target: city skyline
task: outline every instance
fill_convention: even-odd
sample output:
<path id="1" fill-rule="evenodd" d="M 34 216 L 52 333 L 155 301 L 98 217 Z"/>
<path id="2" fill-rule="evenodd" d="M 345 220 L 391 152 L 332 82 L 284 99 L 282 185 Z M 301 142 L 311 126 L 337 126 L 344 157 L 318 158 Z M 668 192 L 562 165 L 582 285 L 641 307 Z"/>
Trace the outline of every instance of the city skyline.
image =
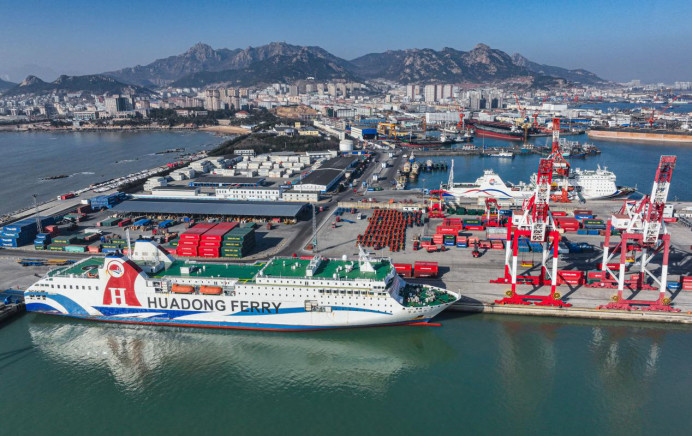
<path id="1" fill-rule="evenodd" d="M 536 62 L 568 68 L 584 68 L 607 80 L 622 81 L 637 79 L 647 82 L 689 80 L 692 69 L 692 32 L 685 23 L 692 12 L 692 5 L 680 1 L 665 0 L 634 6 L 618 0 L 607 5 L 593 1 L 551 7 L 536 3 L 499 2 L 468 5 L 442 1 L 430 6 L 418 1 L 372 3 L 360 1 L 330 3 L 311 1 L 292 3 L 267 1 L 260 4 L 244 1 L 228 4 L 213 2 L 191 6 L 184 2 L 110 3 L 76 1 L 69 4 L 2 2 L 4 14 L 0 21 L 0 77 L 19 82 L 29 73 L 50 81 L 60 74 L 92 74 L 149 63 L 157 59 L 180 54 L 196 43 L 203 42 L 215 48 L 244 48 L 281 40 L 298 45 L 317 45 L 347 60 L 373 52 L 412 48 L 452 48 L 468 51 L 480 42 L 511 54 L 517 52 Z"/>

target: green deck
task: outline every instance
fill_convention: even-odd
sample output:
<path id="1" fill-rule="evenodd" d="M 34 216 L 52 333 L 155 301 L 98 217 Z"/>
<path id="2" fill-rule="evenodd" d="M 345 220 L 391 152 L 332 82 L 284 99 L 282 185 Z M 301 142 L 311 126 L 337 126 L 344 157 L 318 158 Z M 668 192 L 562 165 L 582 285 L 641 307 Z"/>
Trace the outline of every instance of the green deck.
<path id="1" fill-rule="evenodd" d="M 353 263 L 354 269 L 347 273 L 343 268 L 339 273 L 339 277 L 343 279 L 362 279 L 383 280 L 392 269 L 391 263 L 384 261 L 372 262 L 375 272 L 363 272 L 359 270 L 358 261 L 324 260 L 316 272 L 312 277 L 323 279 L 332 279 L 337 272 L 338 267 Z M 299 278 L 306 277 L 306 269 L 311 260 L 288 258 L 286 259 L 278 258 L 271 261 L 266 267 L 263 272 L 265 276 L 276 277 Z M 293 265 L 298 265 L 294 270 Z"/>
<path id="2" fill-rule="evenodd" d="M 66 267 L 62 267 L 51 271 L 48 275 L 52 277 L 53 276 L 66 276 L 72 274 L 78 276 L 85 276 L 88 270 L 95 268 L 93 267 L 99 268 L 103 266 L 104 258 L 98 257 L 91 257 L 72 265 Z"/>
<path id="3" fill-rule="evenodd" d="M 265 264 L 261 263 L 246 265 L 218 263 L 188 263 L 185 261 L 174 261 L 167 269 L 154 276 L 160 278 L 167 276 L 188 277 L 209 277 L 236 278 L 242 280 L 248 280 L 253 279 L 256 274 Z M 188 274 L 181 274 L 181 268 L 186 266 L 191 268 L 196 267 L 195 271 Z"/>

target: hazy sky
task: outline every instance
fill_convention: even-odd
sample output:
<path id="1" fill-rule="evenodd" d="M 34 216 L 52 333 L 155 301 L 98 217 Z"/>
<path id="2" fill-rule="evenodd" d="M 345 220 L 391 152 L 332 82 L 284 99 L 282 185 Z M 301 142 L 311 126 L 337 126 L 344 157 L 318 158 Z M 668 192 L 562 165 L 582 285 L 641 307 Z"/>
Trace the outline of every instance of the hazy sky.
<path id="1" fill-rule="evenodd" d="M 316 1 L 126 1 L 122 0 L 22 1 L 0 0 L 0 77 L 18 81 L 31 72 L 45 79 L 52 73 L 82 74 L 102 72 L 151 62 L 156 59 L 181 53 L 197 42 L 205 42 L 216 48 L 242 48 L 278 41 L 302 45 L 318 45 L 338 56 L 349 59 L 365 54 L 390 49 L 451 47 L 467 51 L 482 42 L 511 54 L 517 52 L 536 62 L 571 68 L 585 68 L 607 79 L 621 81 L 638 78 L 648 82 L 659 81 L 692 80 L 692 0 L 630 1 L 589 0 L 577 1 L 433 1 L 386 0 Z"/>

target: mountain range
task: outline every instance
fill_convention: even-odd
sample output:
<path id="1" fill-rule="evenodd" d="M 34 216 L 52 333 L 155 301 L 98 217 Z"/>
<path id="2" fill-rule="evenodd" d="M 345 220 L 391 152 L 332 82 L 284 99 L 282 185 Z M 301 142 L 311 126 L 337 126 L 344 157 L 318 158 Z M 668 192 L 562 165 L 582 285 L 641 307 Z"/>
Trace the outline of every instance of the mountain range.
<path id="1" fill-rule="evenodd" d="M 1 94 L 3 90 L 9 89 L 17 85 L 18 84 L 14 83 L 0 79 L 0 92 Z"/>
<path id="2" fill-rule="evenodd" d="M 509 85 L 523 87 L 543 88 L 563 85 L 567 82 L 585 85 L 603 86 L 611 83 L 586 70 L 580 69 L 572 70 L 533 62 L 518 54 L 511 55 L 480 43 L 468 52 L 449 48 L 439 50 L 425 49 L 390 50 L 380 53 L 371 53 L 349 61 L 338 57 L 317 46 L 300 46 L 279 42 L 273 42 L 262 46 L 243 49 L 214 49 L 209 45 L 198 43 L 182 54 L 156 60 L 144 66 L 140 65 L 96 75 L 76 76 L 61 76 L 53 82 L 45 82 L 32 75 L 18 85 L 0 81 L 0 92 L 4 88 L 4 95 L 8 96 L 60 90 L 69 92 L 84 91 L 97 92 L 150 92 L 148 88 L 156 88 L 170 85 L 181 87 L 202 87 L 213 85 L 247 86 L 280 82 L 287 83 L 311 77 L 318 81 L 341 79 L 352 81 L 383 79 L 405 84 L 452 83 Z"/>
<path id="3" fill-rule="evenodd" d="M 47 94 L 55 91 L 62 92 L 88 92 L 97 94 L 114 93 L 136 93 L 143 94 L 147 93 L 151 94 L 152 91 L 137 85 L 126 84 L 104 75 L 95 75 L 73 76 L 62 75 L 52 82 L 46 82 L 35 76 L 29 76 L 22 82 L 4 91 L 2 96 L 34 95 Z"/>

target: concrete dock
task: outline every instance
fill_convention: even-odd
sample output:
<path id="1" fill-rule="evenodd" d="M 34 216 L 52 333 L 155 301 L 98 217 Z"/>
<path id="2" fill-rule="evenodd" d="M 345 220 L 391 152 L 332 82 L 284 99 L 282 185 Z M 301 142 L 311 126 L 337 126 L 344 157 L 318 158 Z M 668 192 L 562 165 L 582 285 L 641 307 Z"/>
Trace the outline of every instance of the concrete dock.
<path id="1" fill-rule="evenodd" d="M 506 250 L 486 250 L 479 259 L 472 256 L 472 249 L 451 247 L 445 252 L 428 253 L 424 250 L 412 251 L 412 240 L 415 235 L 432 235 L 442 219 L 432 219 L 425 226 L 407 228 L 406 250 L 392 253 L 388 248 L 375 251 L 369 249 L 376 256 L 390 257 L 397 263 L 412 263 L 418 260 L 438 262 L 441 276 L 436 280 L 408 279 L 442 286 L 461 293 L 464 297 L 451 309 L 460 311 L 539 316 L 688 323 L 692 323 L 692 291 L 667 292 L 667 297 L 671 298 L 673 306 L 682 311 L 677 313 L 607 310 L 599 310 L 598 306 L 607 304 L 616 293 L 617 289 L 609 289 L 562 285 L 558 287 L 564 301 L 572 304 L 571 308 L 556 308 L 531 305 L 525 306 L 495 304 L 496 300 L 502 299 L 509 288 L 508 284 L 491 284 L 490 280 L 502 277 Z M 358 220 L 349 212 L 342 216 L 352 222 L 340 222 L 336 230 L 324 225 L 318 234 L 319 253 L 329 257 L 338 257 L 344 254 L 355 257 L 358 251 L 356 244 L 357 235 L 364 233 L 369 220 Z M 692 274 L 692 230 L 681 224 L 674 223 L 667 226 L 672 242 L 668 281 L 677 281 L 679 276 Z M 592 253 L 562 255 L 558 265 L 560 270 L 595 270 L 602 257 L 600 245 L 604 237 L 566 233 L 568 240 L 576 242 L 587 242 L 596 247 Z M 614 200 L 590 201 L 587 205 L 570 204 L 553 206 L 554 209 L 565 210 L 589 208 L 600 218 L 607 217 L 619 208 L 621 201 Z M 521 258 L 534 263 L 534 268 L 520 268 L 519 274 L 536 274 L 541 262 L 540 253 L 522 253 Z M 646 290 L 635 293 L 625 290 L 624 297 L 645 300 L 656 300 L 659 291 Z M 517 287 L 520 294 L 548 295 L 549 289 L 526 285 Z M 463 232 L 468 235 L 485 239 L 485 232 Z M 369 216 L 373 213 L 365 208 L 359 211 Z M 656 256 L 653 263 L 658 265 L 661 256 Z M 680 207 L 687 207 L 688 203 L 675 203 Z"/>

